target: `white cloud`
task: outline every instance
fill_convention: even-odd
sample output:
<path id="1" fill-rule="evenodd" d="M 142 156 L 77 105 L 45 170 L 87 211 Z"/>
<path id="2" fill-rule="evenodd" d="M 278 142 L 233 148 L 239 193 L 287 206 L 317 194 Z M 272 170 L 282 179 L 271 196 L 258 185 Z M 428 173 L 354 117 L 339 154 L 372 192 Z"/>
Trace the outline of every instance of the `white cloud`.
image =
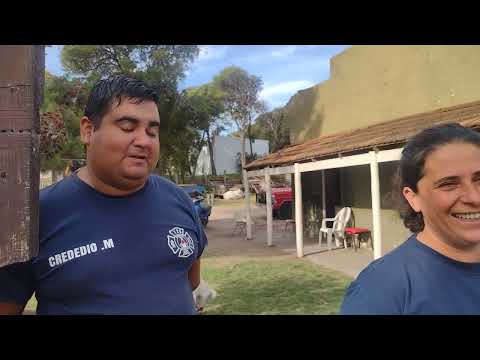
<path id="1" fill-rule="evenodd" d="M 312 81 L 306 80 L 300 80 L 298 81 L 289 81 L 278 83 L 273 85 L 265 86 L 263 90 L 262 90 L 260 94 L 260 98 L 266 99 L 274 96 L 286 94 L 293 94 L 298 91 L 315 85 Z"/>
<path id="2" fill-rule="evenodd" d="M 293 45 L 289 45 L 291 46 L 286 46 L 281 49 L 276 50 L 272 52 L 271 53 L 272 56 L 278 57 L 282 57 L 287 56 L 292 54 L 297 50 L 297 46 Z"/>
<path id="3" fill-rule="evenodd" d="M 297 81 L 288 81 L 266 86 L 264 88 L 260 94 L 260 99 L 266 101 L 270 108 L 274 108 L 284 106 L 293 95 L 298 91 L 315 85 L 315 83 L 311 81 L 307 80 L 301 80 Z"/>
<path id="4" fill-rule="evenodd" d="M 226 53 L 229 47 L 225 46 L 201 45 L 203 46 L 200 46 L 200 50 L 198 60 L 201 61 L 205 61 L 221 59 L 221 58 L 225 57 Z"/>

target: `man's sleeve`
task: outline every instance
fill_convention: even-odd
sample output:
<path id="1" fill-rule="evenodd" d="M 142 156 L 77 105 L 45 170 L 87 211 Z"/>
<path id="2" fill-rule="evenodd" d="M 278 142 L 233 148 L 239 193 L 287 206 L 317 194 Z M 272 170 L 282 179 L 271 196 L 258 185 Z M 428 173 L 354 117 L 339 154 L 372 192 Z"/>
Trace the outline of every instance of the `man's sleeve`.
<path id="1" fill-rule="evenodd" d="M 208 240 L 202 223 L 197 213 L 194 208 L 194 212 L 198 231 L 198 242 L 199 246 L 197 259 L 201 257 L 205 248 L 208 244 Z"/>
<path id="2" fill-rule="evenodd" d="M 0 268 L 0 302 L 13 303 L 22 305 L 26 304 L 33 294 L 34 292 L 34 285 L 31 267 L 31 261 L 13 264 Z"/>

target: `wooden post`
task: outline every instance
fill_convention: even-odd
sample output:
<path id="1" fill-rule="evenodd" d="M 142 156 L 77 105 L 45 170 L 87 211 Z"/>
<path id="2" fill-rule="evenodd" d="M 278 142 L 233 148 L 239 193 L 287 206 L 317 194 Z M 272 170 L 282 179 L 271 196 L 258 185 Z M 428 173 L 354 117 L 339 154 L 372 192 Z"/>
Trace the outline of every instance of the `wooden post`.
<path id="1" fill-rule="evenodd" d="M 243 169 L 243 174 L 245 187 L 244 192 L 245 190 L 245 196 L 246 214 L 247 230 L 246 239 L 248 240 L 252 239 L 252 222 L 251 218 L 250 197 L 250 193 L 249 189 L 247 171 Z"/>
<path id="2" fill-rule="evenodd" d="M 38 254 L 38 204 L 40 175 L 39 162 L 39 110 L 43 100 L 44 67 L 45 55 L 44 46 L 24 45 L 20 46 L 0 45 L 0 52 L 0 266 L 5 266 L 13 263 L 27 261 Z"/>
<path id="3" fill-rule="evenodd" d="M 273 227 L 272 204 L 272 198 L 271 181 L 269 168 L 268 167 L 264 169 L 265 173 L 266 193 L 266 197 L 267 219 L 267 243 L 268 247 L 273 245 L 272 241 L 273 235 Z"/>
<path id="4" fill-rule="evenodd" d="M 325 170 L 322 170 L 322 215 L 323 219 L 327 217 L 326 214 L 326 189 L 325 178 L 326 178 L 325 174 Z"/>
<path id="5" fill-rule="evenodd" d="M 370 151 L 370 160 L 371 184 L 372 206 L 373 228 L 374 259 L 381 258 L 382 254 L 381 221 L 380 196 L 379 170 L 377 158 L 377 155 L 375 151 Z"/>
<path id="6" fill-rule="evenodd" d="M 303 216 L 302 193 L 301 178 L 301 174 L 299 170 L 299 164 L 295 163 L 294 167 L 295 171 L 294 173 L 295 181 L 295 217 L 296 233 L 296 237 L 297 257 L 303 257 Z"/>

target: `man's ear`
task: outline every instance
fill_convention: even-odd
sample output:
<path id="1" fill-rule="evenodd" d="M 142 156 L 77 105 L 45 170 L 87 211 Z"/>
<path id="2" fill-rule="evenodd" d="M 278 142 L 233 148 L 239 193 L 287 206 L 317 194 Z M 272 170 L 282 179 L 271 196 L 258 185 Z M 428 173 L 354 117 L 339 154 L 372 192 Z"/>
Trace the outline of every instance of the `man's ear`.
<path id="1" fill-rule="evenodd" d="M 80 119 L 80 130 L 81 142 L 86 145 L 90 144 L 92 134 L 94 130 L 94 126 L 93 122 L 87 117 L 85 116 Z"/>
<path id="2" fill-rule="evenodd" d="M 415 212 L 421 212 L 421 202 L 419 197 L 412 189 L 408 187 L 404 187 L 402 191 L 403 195 L 411 207 Z"/>

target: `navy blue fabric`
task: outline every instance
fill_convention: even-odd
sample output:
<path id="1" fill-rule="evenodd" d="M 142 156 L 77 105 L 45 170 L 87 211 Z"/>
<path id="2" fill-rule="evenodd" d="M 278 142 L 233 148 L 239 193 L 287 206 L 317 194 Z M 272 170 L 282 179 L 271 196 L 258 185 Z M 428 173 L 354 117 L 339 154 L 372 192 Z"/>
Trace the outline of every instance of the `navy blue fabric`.
<path id="1" fill-rule="evenodd" d="M 412 315 L 417 314 L 429 315 L 442 314 L 480 314 L 480 263 L 463 263 L 446 257 L 420 242 L 413 235 L 404 243 L 383 257 L 373 262 L 359 274 L 347 290 L 340 313 L 345 315 L 354 314 Z"/>
<path id="2" fill-rule="evenodd" d="M 37 314 L 195 314 L 192 292 L 188 279 L 188 272 L 192 264 L 202 253 L 208 241 L 194 209 L 192 201 L 185 192 L 173 183 L 163 178 L 152 175 L 142 189 L 135 193 L 122 197 L 111 197 L 97 191 L 79 179 L 75 174 L 41 191 L 40 198 L 40 249 L 38 257 L 26 263 L 15 264 L 0 269 L 0 301 L 25 303 L 35 291 L 38 302 Z"/>

